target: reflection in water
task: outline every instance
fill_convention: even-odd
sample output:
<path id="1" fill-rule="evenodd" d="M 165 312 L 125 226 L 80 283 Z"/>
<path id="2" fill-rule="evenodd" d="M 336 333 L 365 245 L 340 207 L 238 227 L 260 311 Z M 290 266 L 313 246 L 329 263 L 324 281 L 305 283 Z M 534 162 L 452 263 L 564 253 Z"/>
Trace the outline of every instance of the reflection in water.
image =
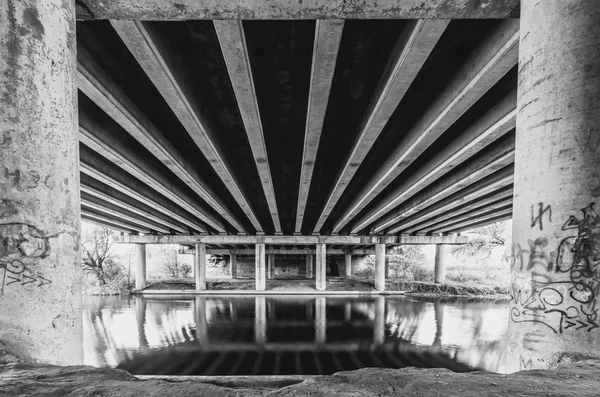
<path id="1" fill-rule="evenodd" d="M 505 373 L 505 339 L 508 321 L 507 303 L 461 301 L 448 303 L 397 297 L 321 297 L 275 296 L 243 297 L 137 296 L 132 297 L 95 297 L 87 299 L 84 320 L 85 363 L 89 365 L 119 367 L 137 374 L 205 375 L 285 374 L 325 374 L 371 366 L 398 368 L 409 366 L 430 367 L 445 367 L 458 372 L 476 368 Z"/>

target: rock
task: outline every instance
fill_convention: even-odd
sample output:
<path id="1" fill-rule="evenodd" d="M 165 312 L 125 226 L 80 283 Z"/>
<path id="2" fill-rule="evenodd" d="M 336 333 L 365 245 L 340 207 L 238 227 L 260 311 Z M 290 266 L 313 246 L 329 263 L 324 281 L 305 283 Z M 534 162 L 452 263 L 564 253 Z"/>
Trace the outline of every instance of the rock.
<path id="1" fill-rule="evenodd" d="M 324 396 L 447 396 L 537 396 L 541 395 L 564 396 L 598 396 L 600 388 L 600 360 L 588 360 L 563 366 L 550 370 L 531 370 L 505 376 L 486 372 L 456 373 L 443 369 L 421 369 L 417 368 L 391 369 L 369 368 L 354 371 L 342 372 L 329 376 L 317 376 L 289 385 L 295 382 L 267 381 L 268 377 L 256 377 L 255 383 L 250 376 L 238 381 L 234 377 L 225 381 L 221 378 L 201 378 L 194 380 L 183 378 L 139 380 L 125 371 L 112 369 L 100 369 L 83 366 L 61 367 L 38 364 L 9 364 L 0 366 L 0 394 L 7 397 L 16 396 L 117 396 L 121 397 L 146 396 L 242 396 L 246 397 L 259 396 Z M 569 378 L 577 381 L 566 382 Z"/>

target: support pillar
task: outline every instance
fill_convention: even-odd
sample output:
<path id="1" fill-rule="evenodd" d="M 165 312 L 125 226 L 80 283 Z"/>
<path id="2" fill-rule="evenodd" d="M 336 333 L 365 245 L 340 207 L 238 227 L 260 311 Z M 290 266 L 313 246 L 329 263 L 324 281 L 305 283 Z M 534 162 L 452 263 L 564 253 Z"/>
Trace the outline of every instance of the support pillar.
<path id="1" fill-rule="evenodd" d="M 434 264 L 435 262 L 434 277 L 434 282 L 441 284 L 445 282 L 445 275 L 446 263 L 450 254 L 449 250 L 450 246 L 446 244 L 436 244 L 435 255 Z"/>
<path id="2" fill-rule="evenodd" d="M 350 254 L 345 254 L 345 278 L 351 278 L 352 274 L 351 261 L 352 263 L 352 255 Z"/>
<path id="3" fill-rule="evenodd" d="M 257 243 L 255 247 L 255 289 L 258 291 L 264 291 L 266 288 L 266 277 L 265 254 L 265 243 Z"/>
<path id="4" fill-rule="evenodd" d="M 203 243 L 199 243 L 195 245 L 195 258 L 194 258 L 196 290 L 201 291 L 206 290 L 206 245 Z"/>
<path id="5" fill-rule="evenodd" d="M 316 291 L 324 291 L 326 288 L 326 244 L 322 243 L 318 243 L 316 246 Z"/>
<path id="6" fill-rule="evenodd" d="M 375 289 L 378 291 L 385 291 L 385 255 L 386 257 L 385 248 L 385 244 L 377 243 L 375 246 Z"/>
<path id="7" fill-rule="evenodd" d="M 237 277 L 237 256 L 235 252 L 234 251 L 230 251 L 230 274 L 232 279 L 236 279 Z"/>
<path id="8" fill-rule="evenodd" d="M 14 357 L 19 360 L 64 365 L 83 364 L 83 338 L 82 334 L 80 228 L 78 130 L 76 73 L 75 2 L 59 0 L 5 0 L 0 2 L 0 205 L 0 281 L 0 345 L 7 356 L 0 355 L 0 361 Z"/>
<path id="9" fill-rule="evenodd" d="M 146 286 L 146 244 L 135 244 L 136 250 L 136 265 L 135 282 L 135 286 L 136 290 L 143 290 Z"/>
<path id="10" fill-rule="evenodd" d="M 268 257 L 268 272 L 267 277 L 268 279 L 272 279 L 274 278 L 275 266 L 275 255 L 273 254 L 269 254 Z"/>
<path id="11" fill-rule="evenodd" d="M 307 254 L 306 257 L 306 278 L 311 279 L 313 276 L 313 255 L 311 254 Z"/>
<path id="12" fill-rule="evenodd" d="M 598 109 L 600 94 L 600 1 L 522 0 L 520 17 L 519 82 L 517 110 L 511 275 L 512 281 L 508 344 L 508 362 L 511 370 L 548 368 L 560 353 L 600 355 L 600 320 L 598 316 L 600 298 L 597 294 L 600 283 L 600 175 L 600 113 Z"/>

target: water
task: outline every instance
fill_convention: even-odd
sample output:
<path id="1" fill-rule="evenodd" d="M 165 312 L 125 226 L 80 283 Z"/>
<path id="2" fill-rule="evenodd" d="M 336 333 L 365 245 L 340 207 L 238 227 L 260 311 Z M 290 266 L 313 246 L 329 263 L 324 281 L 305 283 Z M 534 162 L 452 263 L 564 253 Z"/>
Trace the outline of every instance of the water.
<path id="1" fill-rule="evenodd" d="M 209 297 L 177 296 L 160 296 L 90 297 L 85 300 L 84 321 L 85 363 L 89 365 L 121 368 L 135 374 L 158 375 L 258 375 L 325 374 L 365 367 L 444 367 L 459 372 L 481 369 L 496 372 L 506 372 L 505 348 L 508 319 L 508 306 L 506 302 L 478 301 L 440 301 L 399 297 L 359 297 L 272 296 L 266 297 L 236 296 Z"/>

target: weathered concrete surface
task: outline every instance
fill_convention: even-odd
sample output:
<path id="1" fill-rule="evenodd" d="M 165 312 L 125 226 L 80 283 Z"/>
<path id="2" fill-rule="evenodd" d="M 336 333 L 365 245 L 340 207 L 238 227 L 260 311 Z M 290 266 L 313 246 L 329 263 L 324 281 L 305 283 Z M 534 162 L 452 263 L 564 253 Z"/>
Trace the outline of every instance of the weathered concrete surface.
<path id="1" fill-rule="evenodd" d="M 449 250 L 450 246 L 442 244 L 435 245 L 434 274 L 434 279 L 435 283 L 444 283 L 445 279 L 445 270 L 448 258 L 450 253 Z"/>
<path id="2" fill-rule="evenodd" d="M 83 361 L 81 309 L 81 271 L 79 247 L 80 231 L 78 135 L 77 123 L 75 17 L 74 2 L 58 0 L 1 0 L 0 5 L 0 284 L 0 345 L 9 356 L 57 364 L 79 364 Z"/>
<path id="3" fill-rule="evenodd" d="M 330 376 L 316 376 L 303 381 L 281 378 L 270 381 L 268 377 L 243 377 L 236 380 L 222 378 L 195 380 L 139 380 L 125 371 L 81 366 L 63 367 L 17 364 L 0 366 L 0 385 L 4 396 L 109 396 L 118 395 L 123 397 L 134 396 L 292 396 L 365 396 L 384 395 L 407 396 L 570 396 L 597 396 L 600 388 L 600 361 L 589 360 L 551 370 L 526 371 L 509 375 L 501 375 L 482 372 L 468 373 L 455 373 L 445 369 L 429 369 L 407 368 L 398 370 L 371 368 L 338 373 Z"/>
<path id="4" fill-rule="evenodd" d="M 512 268 L 512 295 L 509 348 L 512 362 L 519 364 L 517 369 L 546 367 L 557 350 L 584 354 L 600 351 L 600 322 L 598 316 L 600 301 L 600 218 L 596 209 L 600 195 L 600 158 L 598 150 L 600 142 L 598 102 L 600 98 L 600 2 L 549 0 L 545 1 L 523 0 L 522 7 L 519 71 L 519 89 L 515 164 Z M 553 349 L 537 349 L 541 340 Z"/>
<path id="5" fill-rule="evenodd" d="M 225 2 L 217 0 L 107 0 L 100 2 L 93 0 L 79 0 L 77 17 L 81 19 L 136 19 L 159 20 L 214 19 L 314 19 L 351 18 L 366 19 L 405 18 L 410 19 L 433 18 L 497 18 L 518 17 L 519 0 L 373 0 L 349 3 L 342 0 L 309 0 L 302 2 L 291 0 L 234 0 Z"/>

